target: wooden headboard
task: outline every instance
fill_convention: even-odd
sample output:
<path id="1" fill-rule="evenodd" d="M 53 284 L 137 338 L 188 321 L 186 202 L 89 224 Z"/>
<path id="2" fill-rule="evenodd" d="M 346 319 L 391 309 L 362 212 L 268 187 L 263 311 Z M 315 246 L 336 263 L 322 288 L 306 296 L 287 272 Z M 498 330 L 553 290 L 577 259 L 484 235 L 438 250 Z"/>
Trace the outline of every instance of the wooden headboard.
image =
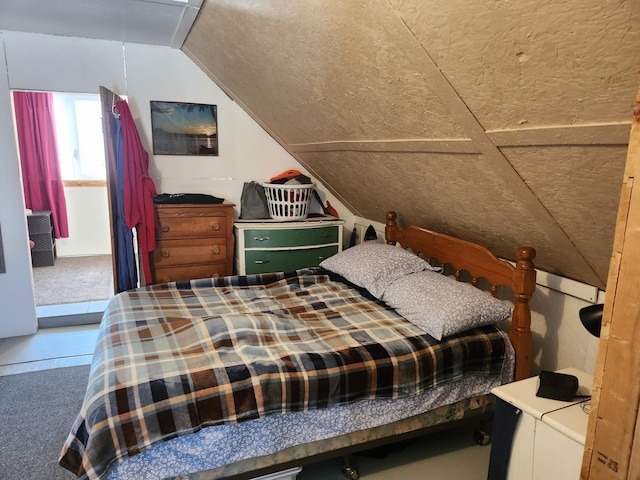
<path id="1" fill-rule="evenodd" d="M 509 335 L 515 351 L 516 359 L 515 380 L 519 380 L 530 376 L 532 339 L 531 332 L 531 315 L 529 302 L 536 286 L 536 274 L 533 262 L 536 253 L 534 248 L 526 246 L 518 248 L 516 252 L 517 260 L 515 266 L 508 262 L 498 258 L 486 248 L 477 244 L 415 226 L 401 227 L 396 223 L 396 212 L 387 212 L 386 217 L 385 239 L 387 243 L 394 245 L 398 242 L 403 247 L 423 256 L 427 261 L 435 259 L 441 264 L 451 266 L 457 280 L 461 280 L 461 272 L 466 271 L 471 277 L 471 283 L 476 287 L 481 277 L 489 281 L 491 294 L 496 297 L 498 286 L 505 285 L 513 291 L 515 303 Z"/>

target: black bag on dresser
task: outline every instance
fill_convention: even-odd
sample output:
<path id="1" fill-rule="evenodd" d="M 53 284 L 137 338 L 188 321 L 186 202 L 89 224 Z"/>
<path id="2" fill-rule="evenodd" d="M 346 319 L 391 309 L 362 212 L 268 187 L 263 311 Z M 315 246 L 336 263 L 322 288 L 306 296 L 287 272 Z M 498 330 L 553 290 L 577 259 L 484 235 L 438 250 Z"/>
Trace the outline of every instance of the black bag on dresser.
<path id="1" fill-rule="evenodd" d="M 266 219 L 271 218 L 264 189 L 262 185 L 257 182 L 253 181 L 244 183 L 241 198 L 241 206 L 240 219 Z"/>
<path id="2" fill-rule="evenodd" d="M 212 195 L 195 193 L 185 193 L 169 194 L 163 193 L 155 196 L 153 200 L 154 204 L 220 204 L 224 202 L 223 198 L 216 197 Z"/>

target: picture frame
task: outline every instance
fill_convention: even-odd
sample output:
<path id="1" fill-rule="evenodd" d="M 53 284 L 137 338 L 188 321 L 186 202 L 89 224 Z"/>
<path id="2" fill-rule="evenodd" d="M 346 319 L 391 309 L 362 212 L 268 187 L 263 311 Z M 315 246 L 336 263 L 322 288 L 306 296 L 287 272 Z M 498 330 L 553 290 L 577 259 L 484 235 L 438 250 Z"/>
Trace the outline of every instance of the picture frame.
<path id="1" fill-rule="evenodd" d="M 150 101 L 152 127 L 153 149 L 153 155 L 180 155 L 203 156 L 219 156 L 217 105 L 181 102 Z"/>

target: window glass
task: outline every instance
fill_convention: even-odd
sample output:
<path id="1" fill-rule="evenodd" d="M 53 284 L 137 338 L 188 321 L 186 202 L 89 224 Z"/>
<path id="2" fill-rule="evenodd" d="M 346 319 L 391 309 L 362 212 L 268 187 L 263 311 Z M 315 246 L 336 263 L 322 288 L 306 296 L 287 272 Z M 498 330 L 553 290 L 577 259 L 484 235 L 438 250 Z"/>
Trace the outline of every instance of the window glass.
<path id="1" fill-rule="evenodd" d="M 86 94 L 53 93 L 54 103 L 54 113 L 56 121 L 56 132 L 61 170 L 63 180 L 106 180 L 106 174 L 100 103 L 99 96 Z"/>

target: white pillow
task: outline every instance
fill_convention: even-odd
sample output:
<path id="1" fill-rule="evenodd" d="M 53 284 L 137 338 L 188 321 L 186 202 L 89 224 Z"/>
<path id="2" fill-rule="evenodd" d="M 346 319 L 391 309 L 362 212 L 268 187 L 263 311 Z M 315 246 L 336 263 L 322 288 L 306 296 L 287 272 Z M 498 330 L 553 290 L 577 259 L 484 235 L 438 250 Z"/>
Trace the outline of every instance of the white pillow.
<path id="1" fill-rule="evenodd" d="M 431 267 L 428 262 L 416 255 L 400 247 L 374 242 L 365 242 L 342 251 L 322 261 L 320 266 L 343 277 L 349 281 L 368 290 L 375 298 L 381 298 L 386 287 L 396 279 L 408 274 L 428 269 L 433 270 L 440 270 L 440 268 Z"/>
<path id="2" fill-rule="evenodd" d="M 511 307 L 488 293 L 470 285 L 432 271 L 422 271 L 398 278 L 385 289 L 382 299 L 399 314 L 439 341 L 445 337 L 477 327 L 498 323 L 511 315 Z"/>

